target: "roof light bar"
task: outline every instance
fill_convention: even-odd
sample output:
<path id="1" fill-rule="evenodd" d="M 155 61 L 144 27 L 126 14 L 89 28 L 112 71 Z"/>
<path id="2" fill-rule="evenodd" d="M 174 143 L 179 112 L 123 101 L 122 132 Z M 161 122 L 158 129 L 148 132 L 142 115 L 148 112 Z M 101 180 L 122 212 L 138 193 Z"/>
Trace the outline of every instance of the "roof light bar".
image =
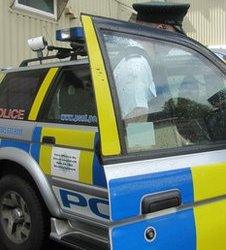
<path id="1" fill-rule="evenodd" d="M 73 27 L 73 28 L 58 30 L 56 32 L 56 40 L 58 41 L 73 42 L 84 41 L 84 32 L 82 27 Z"/>

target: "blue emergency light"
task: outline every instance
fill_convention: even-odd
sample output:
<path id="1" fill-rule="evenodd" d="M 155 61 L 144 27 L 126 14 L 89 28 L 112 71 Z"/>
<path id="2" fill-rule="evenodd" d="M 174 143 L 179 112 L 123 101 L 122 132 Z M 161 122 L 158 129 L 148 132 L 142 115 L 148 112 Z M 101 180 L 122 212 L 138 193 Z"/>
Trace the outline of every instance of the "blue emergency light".
<path id="1" fill-rule="evenodd" d="M 75 27 L 71 28 L 59 30 L 56 31 L 56 40 L 58 41 L 73 42 L 84 41 L 84 32 L 82 27 Z"/>

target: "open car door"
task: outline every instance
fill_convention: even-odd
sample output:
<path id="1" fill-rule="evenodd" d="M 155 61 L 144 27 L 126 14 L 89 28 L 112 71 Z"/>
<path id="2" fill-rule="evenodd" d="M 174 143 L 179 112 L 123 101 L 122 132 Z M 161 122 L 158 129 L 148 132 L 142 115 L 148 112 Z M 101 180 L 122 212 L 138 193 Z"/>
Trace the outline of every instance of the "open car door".
<path id="1" fill-rule="evenodd" d="M 83 15 L 82 20 L 85 33 L 98 111 L 100 135 L 101 139 L 101 149 L 108 189 L 111 225 L 109 231 L 111 249 L 118 250 L 152 249 L 157 250 L 219 250 L 226 249 L 226 133 L 224 123 L 226 114 L 224 104 L 225 100 L 224 89 L 226 85 L 225 66 L 209 51 L 197 43 L 182 35 L 119 21 L 97 17 Z"/>

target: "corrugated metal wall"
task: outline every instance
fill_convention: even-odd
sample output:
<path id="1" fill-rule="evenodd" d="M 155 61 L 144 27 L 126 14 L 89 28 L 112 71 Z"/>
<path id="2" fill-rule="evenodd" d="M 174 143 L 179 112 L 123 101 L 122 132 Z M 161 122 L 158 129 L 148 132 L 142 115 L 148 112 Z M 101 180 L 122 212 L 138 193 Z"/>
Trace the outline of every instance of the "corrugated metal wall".
<path id="1" fill-rule="evenodd" d="M 15 66 L 21 61 L 25 58 L 28 58 L 34 56 L 27 46 L 27 39 L 36 36 L 43 34 L 48 35 L 48 37 L 52 37 L 52 33 L 56 26 L 54 22 L 45 21 L 45 19 L 36 18 L 32 17 L 32 15 L 14 10 L 10 8 L 10 1 L 6 0 L 0 0 L 0 28 L 1 32 L 0 39 L 0 67 Z"/>
<path id="2" fill-rule="evenodd" d="M 226 44 L 226 0 L 188 0 L 190 1 L 182 0 L 169 0 L 175 2 L 191 2 L 191 8 L 185 21 L 184 24 L 185 29 L 190 36 L 206 45 L 221 45 Z"/>
<path id="3" fill-rule="evenodd" d="M 80 20 L 79 21 L 80 12 L 113 17 L 118 18 L 120 10 L 116 1 L 106 0 L 70 0 L 67 6 L 70 6 L 72 11 L 75 15 L 75 19 L 71 19 L 71 16 L 63 13 L 59 21 L 57 22 L 53 20 L 38 16 L 31 13 L 27 13 L 23 11 L 16 10 L 11 7 L 13 1 L 9 0 L 0 0 L 0 28 L 1 32 L 0 37 L 0 67 L 17 66 L 23 59 L 35 57 L 35 53 L 28 48 L 27 42 L 28 38 L 44 35 L 52 44 L 55 43 L 55 30 L 57 29 L 70 27 L 74 25 L 79 24 Z"/>
<path id="4" fill-rule="evenodd" d="M 148 0 L 69 0 L 68 6 L 76 19 L 71 19 L 73 16 L 63 14 L 58 22 L 28 13 L 11 8 L 13 0 L 0 0 L 0 28 L 1 32 L 0 37 L 0 67 L 17 66 L 23 59 L 33 57 L 36 55 L 27 47 L 27 39 L 37 36 L 44 35 L 53 45 L 55 38 L 55 30 L 60 28 L 73 26 L 79 24 L 80 20 L 79 21 L 80 12 L 112 17 L 122 19 L 128 19 L 132 12 L 130 7 L 133 2 L 144 2 Z M 207 45 L 226 44 L 226 0 L 167 0 L 174 2 L 191 2 L 191 8 L 184 24 L 185 28 L 189 35 Z"/>
<path id="5" fill-rule="evenodd" d="M 189 11 L 188 16 L 185 18 L 184 27 L 188 35 L 206 45 L 221 45 L 226 44 L 226 0 L 166 0 L 167 2 L 186 3 L 190 3 L 191 7 Z M 128 0 L 130 5 L 134 2 L 143 2 L 147 0 Z"/>

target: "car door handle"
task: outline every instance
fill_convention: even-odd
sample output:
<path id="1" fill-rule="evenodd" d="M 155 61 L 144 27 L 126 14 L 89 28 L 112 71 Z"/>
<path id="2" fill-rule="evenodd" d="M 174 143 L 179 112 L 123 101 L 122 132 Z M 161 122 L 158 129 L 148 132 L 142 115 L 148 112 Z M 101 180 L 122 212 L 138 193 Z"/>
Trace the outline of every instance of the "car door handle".
<path id="1" fill-rule="evenodd" d="M 171 191 L 157 194 L 153 195 L 146 196 L 142 201 L 142 214 L 147 214 L 159 211 L 170 208 L 180 206 L 182 201 L 181 200 L 181 195 L 179 191 L 173 190 L 175 191 Z"/>
<path id="2" fill-rule="evenodd" d="M 56 140 L 55 141 L 55 137 L 49 136 L 44 136 L 42 139 L 42 143 L 49 144 L 55 144 Z"/>

